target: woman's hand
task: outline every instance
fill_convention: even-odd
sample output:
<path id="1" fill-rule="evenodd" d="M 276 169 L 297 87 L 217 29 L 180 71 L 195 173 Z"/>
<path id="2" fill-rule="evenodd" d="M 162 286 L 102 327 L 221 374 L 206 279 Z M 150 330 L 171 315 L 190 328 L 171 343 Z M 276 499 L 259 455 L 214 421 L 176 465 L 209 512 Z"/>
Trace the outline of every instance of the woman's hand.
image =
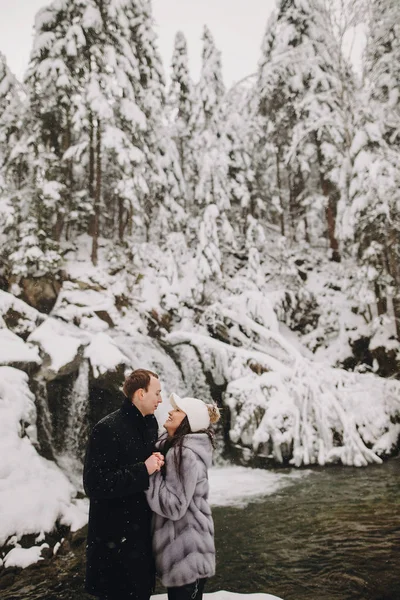
<path id="1" fill-rule="evenodd" d="M 149 475 L 152 475 L 154 472 L 159 471 L 162 467 L 164 463 L 164 459 L 163 455 L 159 452 L 154 452 L 145 462 L 146 467 Z"/>

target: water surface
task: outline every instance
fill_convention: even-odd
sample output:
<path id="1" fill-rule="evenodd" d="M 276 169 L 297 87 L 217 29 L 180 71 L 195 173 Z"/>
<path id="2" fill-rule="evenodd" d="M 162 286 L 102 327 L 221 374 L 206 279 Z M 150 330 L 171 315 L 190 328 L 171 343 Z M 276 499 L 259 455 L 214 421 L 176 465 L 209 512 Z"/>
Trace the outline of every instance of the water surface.
<path id="1" fill-rule="evenodd" d="M 217 575 L 208 583 L 207 592 L 225 589 L 243 593 L 262 592 L 274 594 L 286 600 L 400 600 L 400 458 L 394 458 L 383 465 L 364 468 L 334 467 L 314 470 L 311 474 L 257 503 L 248 504 L 246 508 L 213 507 L 216 532 L 217 560 Z"/>

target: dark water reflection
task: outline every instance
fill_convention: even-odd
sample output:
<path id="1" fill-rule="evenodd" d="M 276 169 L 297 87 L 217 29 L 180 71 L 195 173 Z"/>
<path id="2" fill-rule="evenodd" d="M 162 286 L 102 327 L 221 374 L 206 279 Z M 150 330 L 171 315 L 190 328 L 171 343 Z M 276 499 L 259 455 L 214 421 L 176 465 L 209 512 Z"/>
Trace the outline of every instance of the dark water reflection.
<path id="1" fill-rule="evenodd" d="M 395 458 L 380 466 L 373 466 L 363 469 L 336 467 L 320 469 L 277 494 L 267 498 L 261 503 L 248 505 L 247 509 L 213 508 L 216 531 L 217 559 L 217 574 L 209 583 L 206 591 L 227 590 L 246 593 L 259 592 L 274 594 L 286 600 L 400 600 L 400 458 Z"/>

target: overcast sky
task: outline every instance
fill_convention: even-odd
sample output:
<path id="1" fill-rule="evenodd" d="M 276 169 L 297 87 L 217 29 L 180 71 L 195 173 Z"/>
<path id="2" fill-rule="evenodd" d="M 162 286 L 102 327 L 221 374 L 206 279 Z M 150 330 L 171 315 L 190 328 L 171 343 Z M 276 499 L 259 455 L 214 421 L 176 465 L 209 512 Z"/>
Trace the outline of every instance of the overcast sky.
<path id="1" fill-rule="evenodd" d="M 159 40 L 159 47 L 167 73 L 172 55 L 175 32 L 182 30 L 187 37 L 190 66 L 194 80 L 198 77 L 200 67 L 202 43 L 201 38 L 203 26 L 207 24 L 213 35 L 217 46 L 222 52 L 223 70 L 225 82 L 228 86 L 256 70 L 262 39 L 269 16 L 275 5 L 275 0 L 153 0 L 153 13 L 157 25 L 156 30 Z M 21 80 L 27 66 L 32 42 L 34 16 L 39 9 L 50 3 L 43 0 L 0 0 L 0 51 L 5 55 L 11 69 Z"/>

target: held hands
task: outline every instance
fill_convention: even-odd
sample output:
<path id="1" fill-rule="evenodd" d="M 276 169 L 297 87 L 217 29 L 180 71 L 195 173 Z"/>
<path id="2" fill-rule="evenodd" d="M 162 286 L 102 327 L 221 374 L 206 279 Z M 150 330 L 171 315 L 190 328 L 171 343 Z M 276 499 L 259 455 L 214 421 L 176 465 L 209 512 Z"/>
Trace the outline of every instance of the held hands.
<path id="1" fill-rule="evenodd" d="M 151 475 L 155 472 L 160 470 L 164 463 L 164 456 L 159 452 L 154 452 L 145 462 L 146 467 L 149 475 Z"/>

